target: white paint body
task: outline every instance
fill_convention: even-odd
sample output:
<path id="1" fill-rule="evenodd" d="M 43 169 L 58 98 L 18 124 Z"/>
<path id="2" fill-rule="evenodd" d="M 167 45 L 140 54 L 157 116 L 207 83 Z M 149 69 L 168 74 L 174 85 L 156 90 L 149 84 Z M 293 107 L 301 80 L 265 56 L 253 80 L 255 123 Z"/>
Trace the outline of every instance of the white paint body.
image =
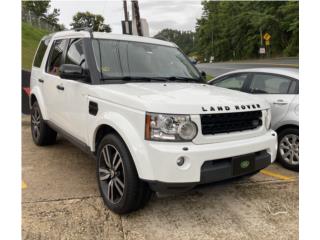
<path id="1" fill-rule="evenodd" d="M 263 113 L 263 118 L 270 106 L 267 102 L 251 95 L 220 88 L 204 84 L 192 83 L 138 83 L 91 85 L 72 80 L 67 80 L 45 73 L 45 64 L 52 41 L 52 39 L 40 68 L 33 67 L 31 77 L 31 92 L 37 99 L 44 119 L 52 122 L 90 147 L 91 151 L 95 151 L 95 138 L 97 130 L 101 125 L 108 125 L 115 129 L 125 142 L 133 158 L 138 174 L 141 179 L 173 183 L 200 182 L 200 171 L 202 164 L 206 161 L 230 157 L 265 150 L 271 155 L 271 161 L 275 161 L 277 148 L 277 140 L 276 133 L 272 130 L 267 130 L 264 123 L 257 129 L 224 134 L 202 135 L 201 130 L 200 114 L 204 113 L 201 107 L 218 106 L 228 106 L 254 104 L 259 104 Z M 145 112 L 183 114 L 190 114 L 192 119 L 196 123 L 199 130 L 197 135 L 192 142 L 183 143 L 169 142 L 158 142 L 145 140 Z M 170 43 L 148 38 L 107 34 L 103 35 L 97 33 L 101 37 L 106 35 L 111 39 L 123 38 L 128 41 L 142 41 L 176 46 Z M 64 37 L 89 37 L 87 32 L 70 33 L 66 32 L 64 34 L 58 33 L 53 39 Z M 99 107 L 99 113 L 95 116 L 88 114 L 88 104 L 90 100 L 97 102 Z M 186 162 L 181 168 L 176 164 L 177 158 L 184 155 Z M 61 92 L 56 89 L 57 84 L 63 85 L 65 90 Z M 44 84 L 38 83 L 38 77 L 46 80 Z M 183 151 L 182 147 L 188 147 L 189 151 Z"/>

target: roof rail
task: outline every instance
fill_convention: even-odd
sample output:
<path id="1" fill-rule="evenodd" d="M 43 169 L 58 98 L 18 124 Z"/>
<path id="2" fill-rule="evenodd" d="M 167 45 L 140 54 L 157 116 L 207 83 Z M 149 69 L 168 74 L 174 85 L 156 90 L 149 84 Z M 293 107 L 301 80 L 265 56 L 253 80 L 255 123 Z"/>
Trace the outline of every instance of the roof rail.
<path id="1" fill-rule="evenodd" d="M 78 31 L 76 32 L 81 31 L 88 31 L 90 35 L 91 38 L 93 38 L 93 29 L 90 27 L 82 27 L 78 28 L 74 28 L 70 30 Z"/>

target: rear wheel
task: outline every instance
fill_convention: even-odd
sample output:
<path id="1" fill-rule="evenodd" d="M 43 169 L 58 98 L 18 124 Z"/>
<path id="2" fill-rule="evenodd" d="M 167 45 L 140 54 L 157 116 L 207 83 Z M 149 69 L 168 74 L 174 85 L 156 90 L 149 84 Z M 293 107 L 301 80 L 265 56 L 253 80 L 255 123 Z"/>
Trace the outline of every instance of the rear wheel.
<path id="1" fill-rule="evenodd" d="M 299 130 L 294 128 L 289 128 L 280 132 L 278 136 L 278 145 L 277 160 L 286 168 L 292 170 L 298 171 L 299 169 Z"/>
<path id="2" fill-rule="evenodd" d="M 147 184 L 139 179 L 134 163 L 129 151 L 121 138 L 115 134 L 107 134 L 101 141 L 97 153 L 97 174 L 99 189 L 106 206 L 115 213 L 122 214 L 131 212 L 141 208 L 145 205 L 150 198 L 151 192 Z"/>
<path id="3" fill-rule="evenodd" d="M 57 133 L 46 124 L 43 119 L 41 113 L 40 108 L 37 102 L 34 102 L 31 109 L 31 127 L 32 137 L 35 144 L 41 146 L 49 145 L 55 143 L 56 139 Z"/>

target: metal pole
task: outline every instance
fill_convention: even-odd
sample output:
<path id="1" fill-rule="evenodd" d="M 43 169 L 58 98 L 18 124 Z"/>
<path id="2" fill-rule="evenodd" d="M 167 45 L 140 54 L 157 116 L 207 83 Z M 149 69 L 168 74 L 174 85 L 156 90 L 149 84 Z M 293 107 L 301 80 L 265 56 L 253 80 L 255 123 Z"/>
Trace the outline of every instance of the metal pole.
<path id="1" fill-rule="evenodd" d="M 262 30 L 260 26 L 260 45 L 262 48 L 263 44 Z"/>
<path id="2" fill-rule="evenodd" d="M 129 17 L 128 16 L 127 5 L 127 1 L 125 0 L 123 2 L 124 9 L 124 13 L 125 21 L 128 21 Z"/>
<path id="3" fill-rule="evenodd" d="M 135 11 L 135 16 L 131 16 L 134 17 L 135 17 L 137 26 L 137 30 L 138 36 L 143 36 L 141 24 L 140 17 L 139 8 L 138 1 L 136 0 L 132 0 L 133 7 Z"/>

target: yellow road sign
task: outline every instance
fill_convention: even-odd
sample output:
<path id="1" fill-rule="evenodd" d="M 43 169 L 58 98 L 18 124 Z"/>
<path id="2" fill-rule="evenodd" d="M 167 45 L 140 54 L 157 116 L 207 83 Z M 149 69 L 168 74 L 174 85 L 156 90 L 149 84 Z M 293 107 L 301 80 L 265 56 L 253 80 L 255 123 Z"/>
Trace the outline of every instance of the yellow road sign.
<path id="1" fill-rule="evenodd" d="M 266 32 L 263 37 L 265 39 L 263 40 L 269 41 L 271 39 L 271 35 L 270 34 Z"/>
<path id="2" fill-rule="evenodd" d="M 270 40 L 266 40 L 265 43 L 266 46 L 269 46 L 270 44 Z"/>

